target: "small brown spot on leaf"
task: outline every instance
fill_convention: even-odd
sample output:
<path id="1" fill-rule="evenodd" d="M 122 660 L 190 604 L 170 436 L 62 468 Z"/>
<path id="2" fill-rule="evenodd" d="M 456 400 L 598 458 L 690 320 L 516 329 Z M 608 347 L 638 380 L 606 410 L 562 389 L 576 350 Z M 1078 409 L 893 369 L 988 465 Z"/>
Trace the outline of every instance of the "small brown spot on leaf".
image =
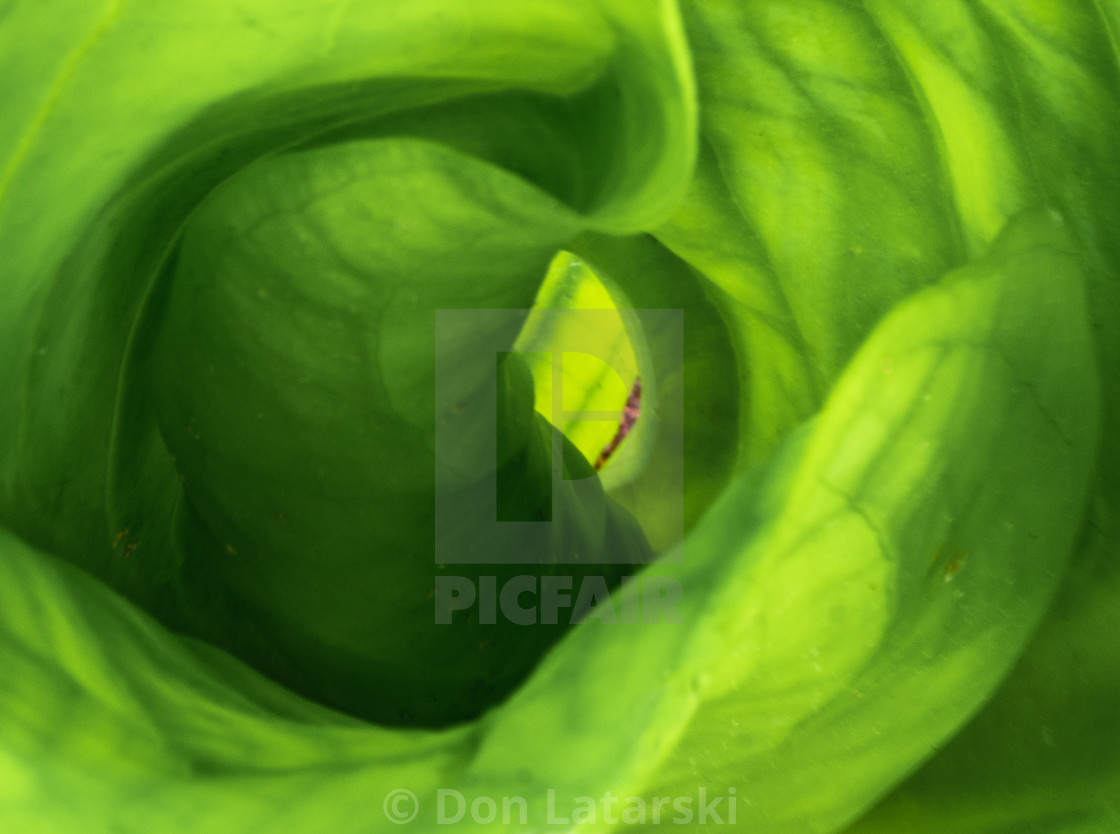
<path id="1" fill-rule="evenodd" d="M 963 551 L 957 551 L 949 560 L 945 566 L 943 574 L 945 583 L 951 581 L 960 571 L 964 566 L 964 555 Z"/>

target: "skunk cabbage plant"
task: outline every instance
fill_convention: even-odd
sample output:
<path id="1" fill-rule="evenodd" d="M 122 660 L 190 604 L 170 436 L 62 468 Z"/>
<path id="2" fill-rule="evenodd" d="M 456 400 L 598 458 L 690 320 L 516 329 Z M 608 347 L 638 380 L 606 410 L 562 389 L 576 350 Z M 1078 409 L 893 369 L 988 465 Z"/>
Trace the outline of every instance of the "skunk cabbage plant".
<path id="1" fill-rule="evenodd" d="M 1120 69 L 1118 0 L 41 0 L 0 0 L 0 831 L 10 834 L 96 832 L 353 834 L 397 830 L 617 831 L 733 825 L 753 834 L 1120 831 Z"/>

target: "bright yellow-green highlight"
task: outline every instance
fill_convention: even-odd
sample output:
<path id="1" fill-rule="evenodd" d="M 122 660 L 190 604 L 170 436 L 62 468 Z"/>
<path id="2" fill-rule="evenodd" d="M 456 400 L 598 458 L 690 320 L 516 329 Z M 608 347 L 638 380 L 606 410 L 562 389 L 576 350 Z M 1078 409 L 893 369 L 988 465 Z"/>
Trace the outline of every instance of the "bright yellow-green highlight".
<path id="1" fill-rule="evenodd" d="M 572 253 L 560 252 L 552 262 L 536 299 L 535 305 L 515 345 L 515 350 L 523 352 L 534 377 L 536 409 L 558 427 L 592 463 L 618 430 L 618 420 L 559 419 L 554 413 L 554 368 L 557 360 L 548 347 L 566 341 L 584 346 L 585 352 L 564 352 L 562 356 L 561 403 L 566 414 L 592 411 L 616 413 L 619 419 L 631 387 L 639 373 L 637 360 L 622 313 L 606 318 L 612 325 L 602 328 L 602 319 L 596 316 L 594 329 L 578 317 L 562 315 L 567 310 L 618 310 L 615 300 L 591 268 Z M 612 457 L 611 464 L 622 456 L 625 445 L 639 446 L 640 422 Z M 571 330 L 580 330 L 577 340 Z"/>

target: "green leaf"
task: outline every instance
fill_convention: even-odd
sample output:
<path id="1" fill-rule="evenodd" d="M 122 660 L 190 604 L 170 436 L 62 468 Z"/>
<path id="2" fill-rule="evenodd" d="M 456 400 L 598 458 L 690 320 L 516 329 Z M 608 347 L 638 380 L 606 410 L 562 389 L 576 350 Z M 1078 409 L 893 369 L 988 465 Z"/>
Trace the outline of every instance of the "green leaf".
<path id="1" fill-rule="evenodd" d="M 303 7 L 112 7 L 59 47 L 55 65 L 39 64 L 42 100 L 6 99 L 5 124 L 17 125 L 0 179 L 0 248 L 8 252 L 0 356 L 18 383 L 0 391 L 0 430 L 15 441 L 0 454 L 0 518 L 26 538 L 93 571 L 175 627 L 232 649 L 297 688 L 359 711 L 353 691 L 381 690 L 378 717 L 435 721 L 469 717 L 513 686 L 558 631 L 543 629 L 516 651 L 463 630 L 457 647 L 444 646 L 443 693 L 428 696 L 439 665 L 417 648 L 448 637 L 431 620 L 432 421 L 430 345 L 436 308 L 529 307 L 546 262 L 565 240 L 584 229 L 640 229 L 664 217 L 685 187 L 694 153 L 694 100 L 679 24 L 672 6 L 540 2 L 516 5 L 496 0 L 449 12 L 437 3 L 336 8 L 325 21 Z M 571 554 L 613 548 L 618 561 L 644 562 L 646 545 L 626 514 L 599 495 L 572 518 L 580 534 L 557 524 L 554 546 Z M 521 484 L 551 471 L 538 425 L 519 474 L 502 474 Z M 33 30 L 42 20 L 21 6 L 5 23 L 6 38 Z M 429 637 L 415 644 L 386 624 L 420 616 Z M 503 118 L 537 129 L 541 145 L 492 128 Z M 488 131 L 470 130 L 463 107 L 496 116 Z M 77 121 L 92 125 L 75 148 L 69 127 Z M 384 134 L 414 136 L 397 154 Z M 79 169 L 93 170 L 74 197 L 71 185 Z M 364 246 L 370 234 L 386 243 L 379 251 Z M 459 535 L 474 535 L 465 517 Z"/>
<path id="2" fill-rule="evenodd" d="M 710 669 L 700 707 L 647 794 L 676 796 L 705 784 L 711 797 L 739 787 L 741 824 L 760 831 L 833 830 L 864 807 L 982 704 L 1014 661 L 1052 598 L 1077 528 L 1095 453 L 1096 395 L 1078 263 L 1062 223 L 1042 213 L 1020 219 L 999 239 L 988 256 L 900 305 L 877 328 L 841 378 L 798 453 L 787 451 L 774 466 L 782 486 L 758 509 L 732 490 L 700 529 L 693 545 L 702 554 L 704 538 L 736 544 L 734 568 L 722 562 L 719 602 L 708 605 Z M 756 535 L 743 538 L 744 517 L 761 520 Z"/>
<path id="3" fill-rule="evenodd" d="M 294 824 L 302 831 L 367 831 L 370 799 L 408 783 L 415 791 L 439 781 L 448 768 L 460 766 L 473 744 L 471 728 L 441 734 L 385 730 L 335 713 L 301 699 L 211 647 L 176 636 L 86 574 L 32 548 L 0 530 L 0 557 L 4 574 L 0 650 L 5 675 L 0 690 L 0 708 L 4 717 L 0 767 L 0 816 L 7 831 L 103 831 L 151 826 L 171 831 L 240 831 Z"/>
<path id="4" fill-rule="evenodd" d="M 1118 4 L 1113 0 L 757 0 L 528 0 L 327 2 L 0 3 L 0 490 L 0 829 L 7 831 L 363 831 L 395 828 L 382 801 L 403 787 L 420 801 L 417 830 L 436 830 L 440 789 L 471 798 L 523 796 L 530 828 L 644 829 L 662 798 L 662 821 L 706 830 L 705 796 L 722 819 L 754 831 L 1101 831 L 1115 829 L 1119 785 L 1116 543 L 1120 508 L 1120 275 Z M 572 629 L 430 622 L 438 577 L 524 574 L 624 582 Z M 548 423 L 546 359 L 573 308 L 615 310 L 594 346 L 610 367 L 585 359 L 564 367 L 571 408 L 605 410 L 611 421 Z M 503 522 L 554 513 L 535 565 L 442 565 L 430 557 L 439 542 L 487 554 L 491 500 Z M 638 426 L 598 479 L 590 468 L 635 375 L 646 383 Z M 605 796 L 629 797 L 630 816 L 576 820 L 573 808 Z M 681 313 L 684 335 L 644 325 L 635 308 Z M 433 726 L 473 718 L 448 730 L 389 729 L 331 711 L 325 703 L 383 722 Z M 439 310 L 497 310 L 484 324 L 435 317 Z M 433 529 L 433 500 L 451 497 L 454 525 Z M 435 354 L 443 343 L 453 385 L 438 387 Z M 508 524 L 497 551 L 525 544 Z M 664 558 L 644 571 L 648 539 Z M 466 815 L 457 829 L 493 828 Z"/>
<path id="5" fill-rule="evenodd" d="M 105 519 L 101 499 L 111 436 L 126 435 L 134 454 L 111 463 L 118 472 L 134 467 L 157 479 L 173 474 L 123 364 L 146 345 L 145 302 L 187 215 L 216 184 L 254 160 L 360 120 L 512 88 L 513 108 L 527 95 L 563 133 L 552 138 L 576 164 L 570 196 L 596 227 L 640 228 L 664 216 L 685 185 L 694 150 L 694 106 L 682 36 L 671 7 L 649 5 L 645 14 L 625 3 L 487 1 L 460 8 L 429 1 L 387 14 L 392 4 L 339 5 L 328 13 L 299 4 L 247 3 L 235 8 L 158 3 L 135 7 L 107 6 L 100 15 L 76 15 L 66 37 L 51 38 L 34 61 L 22 62 L 22 47 L 57 18 L 21 3 L 3 18 L 3 75 L 21 91 L 2 100 L 7 141 L 0 149 L 0 251 L 5 252 L 5 280 L 0 291 L 0 356 L 16 383 L 0 391 L 0 432 L 15 439 L 0 457 L 0 515 L 23 535 L 102 574 L 122 572 L 108 551 L 84 546 L 94 536 L 111 543 L 124 527 Z M 116 576 L 135 596 L 153 597 L 142 578 Z M 137 515 L 172 511 L 163 501 L 137 510 Z M 157 530 L 151 551 L 163 549 L 167 533 Z M 501 156 L 501 133 L 488 139 Z M 606 164 L 612 176 L 597 175 Z"/>
<path id="6" fill-rule="evenodd" d="M 1120 401 L 1115 368 L 1120 357 L 1120 332 L 1111 324 L 1120 310 L 1120 241 L 1112 231 L 1120 221 L 1113 185 L 1120 177 L 1116 151 L 1120 89 L 1116 73 L 1118 6 L 1114 3 L 1015 3 L 954 4 L 954 14 L 973 23 L 968 62 L 963 59 L 959 27 L 948 31 L 919 19 L 906 26 L 896 9 L 882 9 L 885 30 L 911 55 L 915 73 L 923 73 L 940 54 L 944 85 L 961 91 L 989 113 L 1002 113 L 1005 131 L 1027 178 L 1073 221 L 1087 269 L 1090 319 L 1103 386 L 1104 426 L 1091 512 L 1058 599 L 1033 642 L 999 692 L 969 726 L 852 831 L 1111 831 L 1118 825 L 1115 798 L 1120 787 L 1120 758 L 1116 754 L 1120 725 L 1114 706 L 1120 686 L 1120 662 L 1114 647 L 1120 596 L 1115 566 L 1120 497 L 1117 480 Z M 960 99 L 949 99 L 932 74 L 925 82 L 931 101 L 946 99 L 937 115 L 941 124 L 953 124 L 961 113 Z M 957 155 L 967 158 L 975 138 L 962 133 Z M 988 79 L 976 67 L 981 61 L 1000 70 Z M 973 200 L 986 194 L 976 183 Z"/>
<path id="7" fill-rule="evenodd" d="M 187 807 L 194 832 L 264 824 L 282 813 L 308 830 L 347 830 L 358 777 L 370 793 L 409 785 L 430 811 L 438 786 L 473 795 L 522 795 L 541 814 L 549 787 L 570 807 L 576 796 L 645 791 L 651 796 L 706 784 L 713 796 L 736 784 L 752 794 L 751 827 L 785 830 L 833 825 L 854 812 L 979 703 L 1009 665 L 1048 603 L 1074 532 L 1091 465 L 1094 392 L 1077 267 L 1061 224 L 1046 214 L 1026 218 L 1004 236 L 985 260 L 919 295 L 888 317 L 857 356 L 817 421 L 790 441 L 767 473 L 739 479 L 689 539 L 693 555 L 675 571 L 683 585 L 682 624 L 648 623 L 625 628 L 595 619 L 573 631 L 509 703 L 477 725 L 440 734 L 383 731 L 322 712 L 209 650 L 178 641 L 88 577 L 5 539 L 4 649 L 17 674 L 6 683 L 6 714 L 22 716 L 21 744 L 5 746 L 17 773 L 52 774 L 52 784 L 71 784 L 79 800 L 134 825 L 161 818 L 165 826 Z M 66 744 L 48 739 L 45 725 L 64 705 L 17 711 L 39 687 L 66 694 L 65 708 L 87 717 L 58 731 Z M 90 766 L 104 760 L 134 762 L 133 746 L 156 759 L 91 781 Z M 24 796 L 9 792 L 9 807 L 36 813 L 47 800 L 24 775 Z M 612 606 L 641 605 L 656 571 L 627 586 Z M 214 777 L 184 782 L 166 776 L 201 770 Z M 830 772 L 834 792 L 807 791 Z M 619 689 L 647 694 L 637 701 L 610 697 Z M 836 771 L 857 750 L 862 767 Z M 876 735 L 873 728 L 889 723 L 903 732 Z M 837 434 L 862 441 L 836 444 Z"/>
<path id="8" fill-rule="evenodd" d="M 508 623 L 480 630 L 476 621 L 450 626 L 433 619 L 433 571 L 508 579 L 526 567 L 495 568 L 506 553 L 538 544 L 510 527 L 501 538 L 487 539 L 477 501 L 448 494 L 494 492 L 494 479 L 522 505 L 511 521 L 552 520 L 546 552 L 536 553 L 534 572 L 563 570 L 578 553 L 587 559 L 611 549 L 614 562 L 648 562 L 645 540 L 601 491 L 552 495 L 551 429 L 534 421 L 532 395 L 499 412 L 499 448 L 476 439 L 494 430 L 494 411 L 474 405 L 497 388 L 495 344 L 512 347 L 522 315 L 512 315 L 489 330 L 447 324 L 439 335 L 442 373 L 454 375 L 454 393 L 436 376 L 436 309 L 526 308 L 552 252 L 580 226 L 578 217 L 542 193 L 499 169 L 431 144 L 410 139 L 351 142 L 281 156 L 248 166 L 212 193 L 185 227 L 150 360 L 157 423 L 180 476 L 162 485 L 182 494 L 177 518 L 187 563 L 176 589 L 184 596 L 186 629 L 234 652 L 309 696 L 384 723 L 445 722 L 469 718 L 514 687 L 563 629 Z M 482 538 L 485 550 L 468 566 L 437 565 L 437 537 Z M 457 436 L 452 459 L 438 446 L 437 422 Z M 572 566 L 573 582 L 591 572 L 617 579 L 618 569 Z M 245 622 L 254 623 L 265 645 L 238 636 Z M 438 519 L 432 498 L 452 504 L 451 518 Z M 533 385 L 528 377 L 508 380 L 501 392 Z M 134 481 L 127 479 L 110 494 L 128 496 Z"/>
<path id="9" fill-rule="evenodd" d="M 1117 4 L 1110 2 L 809 3 L 795 5 L 778 0 L 742 7 L 708 1 L 684 4 L 696 56 L 706 142 L 697 179 L 684 209 L 659 235 L 727 292 L 723 307 L 744 324 L 737 330 L 751 404 L 740 437 L 753 438 L 755 460 L 822 395 L 820 350 L 833 350 L 875 317 L 875 302 L 853 316 L 853 305 L 908 280 L 929 281 L 927 268 L 982 251 L 1013 213 L 1037 203 L 1057 205 L 1072 226 L 1086 278 L 1097 366 L 1102 374 L 1104 429 L 1092 510 L 1059 608 L 1047 619 L 1039 644 L 971 729 L 868 820 L 867 830 L 1029 830 L 1061 830 L 1078 817 L 1111 830 L 1114 758 L 1106 754 L 1120 734 L 1110 709 L 1120 671 L 1105 635 L 1120 604 L 1109 564 L 1115 561 L 1119 495 L 1115 484 L 1118 342 L 1113 325 L 1120 307 L 1117 200 Z M 891 268 L 889 259 L 919 250 L 928 256 L 908 266 Z M 849 251 L 879 256 L 848 261 L 839 256 L 848 240 Z"/>
<path id="10" fill-rule="evenodd" d="M 771 0 L 753 3 L 691 2 L 683 4 L 702 100 L 702 150 L 697 174 L 681 210 L 657 231 L 657 237 L 715 285 L 714 302 L 731 323 L 743 390 L 739 456 L 743 467 L 764 461 L 786 433 L 818 409 L 836 376 L 873 325 L 896 302 L 965 260 L 946 191 L 938 176 L 938 149 L 905 74 L 864 12 L 852 4 L 819 0 L 800 4 Z"/>

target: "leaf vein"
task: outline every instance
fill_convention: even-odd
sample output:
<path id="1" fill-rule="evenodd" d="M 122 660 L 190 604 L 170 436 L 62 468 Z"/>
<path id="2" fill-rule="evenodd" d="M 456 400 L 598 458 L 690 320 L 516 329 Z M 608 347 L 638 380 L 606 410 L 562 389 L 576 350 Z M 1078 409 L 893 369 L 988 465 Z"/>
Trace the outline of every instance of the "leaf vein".
<path id="1" fill-rule="evenodd" d="M 4 200 L 19 168 L 28 155 L 35 140 L 41 132 L 85 57 L 102 39 L 111 26 L 119 17 L 125 0 L 111 0 L 107 13 L 90 34 L 64 61 L 52 84 L 49 92 L 39 109 L 22 135 L 12 155 L 0 176 L 0 205 Z"/>

